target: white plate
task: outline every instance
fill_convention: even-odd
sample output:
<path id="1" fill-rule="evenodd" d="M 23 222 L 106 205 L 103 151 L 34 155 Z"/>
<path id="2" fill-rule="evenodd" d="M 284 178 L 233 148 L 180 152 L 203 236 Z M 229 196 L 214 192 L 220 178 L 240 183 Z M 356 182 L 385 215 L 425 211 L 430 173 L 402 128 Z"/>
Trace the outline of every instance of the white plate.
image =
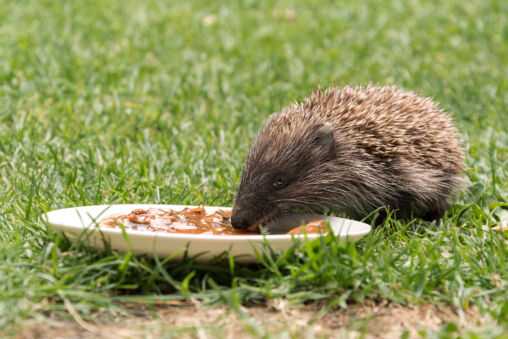
<path id="1" fill-rule="evenodd" d="M 202 261 L 208 260 L 226 251 L 230 251 L 237 262 L 254 262 L 258 260 L 255 254 L 254 247 L 260 248 L 264 240 L 262 235 L 213 235 L 168 233 L 133 230 L 126 229 L 129 241 L 123 236 L 121 229 L 101 227 L 99 231 L 98 224 L 104 217 L 114 213 L 129 213 L 134 209 L 156 207 L 166 209 L 180 210 L 186 207 L 193 208 L 197 206 L 141 204 L 127 204 L 123 205 L 100 205 L 61 209 L 49 212 L 44 216 L 49 225 L 57 231 L 62 231 L 71 239 L 76 239 L 79 235 L 82 241 L 98 249 L 104 249 L 104 238 L 108 241 L 112 249 L 124 253 L 128 251 L 130 242 L 132 250 L 135 254 L 153 256 L 155 252 L 159 258 L 165 258 L 179 251 L 182 251 L 173 258 L 177 259 L 182 258 L 184 249 L 188 248 L 188 256 L 192 256 L 202 253 L 197 260 Z M 322 215 L 300 214 L 294 214 L 278 221 L 278 223 L 295 227 L 313 220 L 322 220 L 329 221 L 333 232 L 339 236 L 341 240 L 356 241 L 369 233 L 371 228 L 368 224 L 352 220 Z M 265 235 L 266 239 L 274 251 L 284 251 L 292 245 L 292 236 L 285 234 Z M 231 210 L 227 207 L 205 207 L 207 214 L 213 213 L 218 209 Z M 317 238 L 321 234 L 310 234 L 306 236 L 311 240 Z M 295 237 L 304 237 L 304 235 L 295 235 Z M 82 232 L 86 229 L 90 232 Z"/>

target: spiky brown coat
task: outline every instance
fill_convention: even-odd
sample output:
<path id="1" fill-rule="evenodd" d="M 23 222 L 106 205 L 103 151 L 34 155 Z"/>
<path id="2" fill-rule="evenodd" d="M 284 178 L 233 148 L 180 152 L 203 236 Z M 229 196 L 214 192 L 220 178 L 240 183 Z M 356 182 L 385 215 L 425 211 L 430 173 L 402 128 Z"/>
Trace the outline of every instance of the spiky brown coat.
<path id="1" fill-rule="evenodd" d="M 382 206 L 389 206 L 397 211 L 398 216 L 406 218 L 411 215 L 431 220 L 442 217 L 449 205 L 451 195 L 460 186 L 463 154 L 457 131 L 449 115 L 440 110 L 432 100 L 395 87 L 370 86 L 366 87 L 349 87 L 315 91 L 301 104 L 295 104 L 270 117 L 251 147 L 242 175 L 232 215 L 233 225 L 238 228 L 255 228 L 257 224 L 294 210 L 321 211 L 329 209 L 347 212 L 351 215 L 360 217 Z"/>

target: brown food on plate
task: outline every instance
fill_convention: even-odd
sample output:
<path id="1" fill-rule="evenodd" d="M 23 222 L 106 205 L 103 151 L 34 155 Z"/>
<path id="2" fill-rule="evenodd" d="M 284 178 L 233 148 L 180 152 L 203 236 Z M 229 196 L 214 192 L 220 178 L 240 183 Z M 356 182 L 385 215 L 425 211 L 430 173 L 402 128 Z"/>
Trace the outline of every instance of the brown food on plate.
<path id="1" fill-rule="evenodd" d="M 322 220 L 314 220 L 304 225 L 294 228 L 287 233 L 288 234 L 299 234 L 304 232 L 304 229 L 307 234 L 324 233 L 328 233 L 328 229 L 325 225 L 324 221 Z"/>
<path id="2" fill-rule="evenodd" d="M 176 211 L 169 209 L 152 208 L 144 209 L 136 209 L 127 214 L 116 214 L 105 217 L 100 224 L 100 226 L 115 228 L 120 223 L 127 229 L 159 232 L 193 234 L 234 235 L 255 235 L 260 233 L 234 229 L 231 224 L 231 212 L 220 209 L 213 213 L 207 214 L 203 205 L 195 208 L 185 208 L 180 211 Z M 288 234 L 299 234 L 304 226 L 308 234 L 323 232 L 327 232 L 323 220 L 317 220 L 291 230 Z"/>
<path id="3" fill-rule="evenodd" d="M 117 223 L 121 223 L 124 227 L 135 230 L 143 230 L 155 232 L 181 233 L 188 234 L 203 234 L 226 235 L 245 235 L 254 233 L 234 229 L 231 227 L 229 211 L 219 210 L 211 214 L 207 214 L 203 206 L 193 208 L 185 208 L 180 211 L 176 211 L 169 209 L 150 208 L 148 209 L 136 209 L 128 214 L 114 215 L 106 217 L 101 223 L 101 226 L 112 227 L 117 227 Z"/>

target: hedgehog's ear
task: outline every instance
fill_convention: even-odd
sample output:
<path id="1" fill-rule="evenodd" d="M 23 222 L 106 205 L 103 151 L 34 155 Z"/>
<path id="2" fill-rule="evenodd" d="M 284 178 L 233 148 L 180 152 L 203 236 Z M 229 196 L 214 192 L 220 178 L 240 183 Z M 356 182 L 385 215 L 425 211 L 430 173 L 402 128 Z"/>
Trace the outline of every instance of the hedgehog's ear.
<path id="1" fill-rule="evenodd" d="M 335 150 L 335 146 L 333 130 L 333 126 L 329 123 L 325 123 L 323 124 L 318 124 L 314 125 L 314 143 L 320 148 L 322 160 L 328 160 L 334 156 Z"/>

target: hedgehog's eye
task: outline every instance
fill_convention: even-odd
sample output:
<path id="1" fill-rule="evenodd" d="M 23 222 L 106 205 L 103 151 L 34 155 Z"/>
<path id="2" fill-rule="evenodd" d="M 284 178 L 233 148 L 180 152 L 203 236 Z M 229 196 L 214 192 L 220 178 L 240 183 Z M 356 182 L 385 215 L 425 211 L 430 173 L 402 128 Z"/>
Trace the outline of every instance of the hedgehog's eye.
<path id="1" fill-rule="evenodd" d="M 283 188 L 287 185 L 287 181 L 285 177 L 283 176 L 278 176 L 276 177 L 275 177 L 272 183 L 273 188 L 276 189 L 281 189 Z"/>

